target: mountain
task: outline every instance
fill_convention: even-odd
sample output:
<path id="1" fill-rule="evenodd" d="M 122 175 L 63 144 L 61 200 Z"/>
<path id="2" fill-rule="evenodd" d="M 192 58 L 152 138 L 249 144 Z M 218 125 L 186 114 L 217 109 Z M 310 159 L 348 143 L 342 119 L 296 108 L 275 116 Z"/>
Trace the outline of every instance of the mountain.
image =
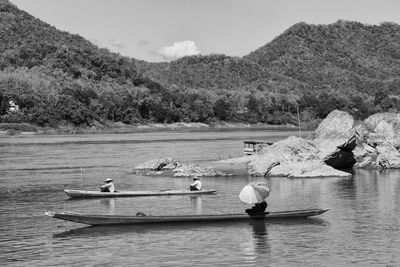
<path id="1" fill-rule="evenodd" d="M 168 101 L 169 94 L 167 90 L 160 85 L 145 77 L 137 76 L 135 64 L 136 60 L 99 48 L 80 36 L 59 30 L 21 10 L 7 0 L 0 0 L 0 122 L 28 122 L 40 125 L 50 125 L 54 127 L 61 124 L 90 125 L 96 122 L 123 121 L 127 123 L 138 122 L 148 119 L 153 94 L 161 95 L 163 101 Z M 13 113 L 8 112 L 10 99 L 19 105 L 19 112 Z"/>
<path id="2" fill-rule="evenodd" d="M 73 75 L 74 78 L 79 78 L 84 75 L 91 79 L 100 80 L 103 76 L 107 75 L 112 78 L 127 79 L 134 78 L 136 74 L 134 68 L 134 61 L 128 58 L 112 53 L 105 49 L 100 49 L 80 36 L 61 31 L 35 18 L 29 14 L 18 9 L 17 7 L 6 0 L 0 0 L 0 50 L 1 54 L 0 59 L 0 69 L 10 67 L 24 67 L 31 68 L 37 66 L 45 66 L 51 68 L 60 68 L 63 72 Z"/>
<path id="3" fill-rule="evenodd" d="M 297 80 L 315 87 L 330 89 L 339 92 L 357 91 L 373 94 L 378 90 L 384 89 L 389 92 L 399 94 L 399 89 L 395 86 L 399 83 L 400 65 L 400 26 L 393 23 L 384 23 L 379 26 L 375 25 L 365 25 L 357 22 L 343 21 L 328 25 L 309 25 L 305 23 L 298 23 L 264 46 L 252 52 L 243 58 L 258 64 L 266 69 Z"/>
<path id="4" fill-rule="evenodd" d="M 398 111 L 400 91 L 400 26 L 394 23 L 385 22 L 380 25 L 367 25 L 357 22 L 339 20 L 335 23 L 327 25 L 311 25 L 304 23 L 297 23 L 267 44 L 240 58 L 233 58 L 221 55 L 195 56 L 185 58 L 166 64 L 155 63 L 138 68 L 139 72 L 166 86 L 173 84 L 182 87 L 186 86 L 199 88 L 240 90 L 261 93 L 265 96 L 281 94 L 295 96 L 295 102 L 283 103 L 284 106 L 299 106 L 312 112 L 314 117 L 324 117 L 331 110 L 337 108 L 349 111 L 357 118 L 364 117 L 371 113 L 382 111 Z"/>
<path id="5" fill-rule="evenodd" d="M 0 0 L 0 122 L 26 122 L 38 125 L 55 127 L 66 124 L 81 126 L 104 125 L 110 122 L 138 123 L 155 122 L 209 122 L 218 121 L 259 122 L 275 124 L 297 123 L 297 110 L 304 122 L 316 122 L 335 108 L 347 111 L 357 118 L 363 118 L 372 113 L 383 111 L 398 111 L 400 102 L 400 26 L 393 23 L 383 23 L 379 25 L 365 25 L 357 22 L 341 21 L 327 25 L 296 24 L 265 45 L 242 57 L 232 57 L 219 54 L 188 56 L 171 62 L 151 63 L 122 56 L 96 46 L 78 35 L 61 31 L 21 10 L 7 0 Z M 10 100 L 18 105 L 18 111 L 10 112 Z"/>

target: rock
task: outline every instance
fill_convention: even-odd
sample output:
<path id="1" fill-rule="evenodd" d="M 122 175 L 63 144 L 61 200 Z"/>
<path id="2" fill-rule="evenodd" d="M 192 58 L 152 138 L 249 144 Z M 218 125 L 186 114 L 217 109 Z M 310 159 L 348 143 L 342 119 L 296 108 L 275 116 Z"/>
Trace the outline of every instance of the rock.
<path id="1" fill-rule="evenodd" d="M 259 176 L 263 175 L 270 176 L 303 177 L 317 177 L 334 176 L 347 177 L 351 174 L 334 169 L 345 169 L 353 167 L 356 161 L 352 151 L 357 145 L 354 127 L 354 120 L 351 115 L 345 112 L 335 110 L 328 115 L 326 119 L 321 122 L 313 136 L 314 140 L 307 140 L 296 137 L 290 137 L 265 148 L 261 151 L 250 158 L 247 165 L 249 174 Z"/>
<path id="2" fill-rule="evenodd" d="M 182 164 L 173 170 L 173 173 L 174 177 L 201 177 L 208 176 L 206 177 L 225 176 L 230 176 L 232 175 L 228 173 L 224 173 L 218 170 L 216 170 L 210 167 L 204 167 L 197 165 Z"/>
<path id="3" fill-rule="evenodd" d="M 391 169 L 400 169 L 400 154 L 397 150 L 393 145 L 387 145 L 383 146 L 377 146 L 376 151 L 377 149 L 378 155 L 376 159 L 376 164 L 382 167 L 382 168 Z"/>
<path id="4" fill-rule="evenodd" d="M 176 167 L 179 163 L 175 160 L 171 158 L 159 158 L 161 159 L 156 159 L 148 161 L 137 166 L 132 170 L 136 171 L 149 170 L 153 170 L 158 171 L 166 169 L 170 169 L 174 166 Z"/>
<path id="5" fill-rule="evenodd" d="M 276 165 L 279 161 L 280 166 L 284 166 L 291 163 L 296 162 L 306 162 L 304 161 L 319 159 L 318 155 L 320 151 L 318 149 L 312 142 L 298 137 L 291 136 L 281 141 L 277 142 L 261 151 L 260 153 L 253 155 L 249 162 L 247 166 L 249 174 L 257 176 L 262 176 L 271 170 L 271 176 L 274 168 L 270 166 Z"/>
<path id="6" fill-rule="evenodd" d="M 326 119 L 322 121 L 309 141 L 296 137 L 289 137 L 270 146 L 251 156 L 221 161 L 227 164 L 234 164 L 238 166 L 246 165 L 249 174 L 257 176 L 313 177 L 336 176 L 347 177 L 351 174 L 339 170 L 355 167 L 360 168 L 400 168 L 400 114 L 388 113 L 376 114 L 361 122 L 355 122 L 351 115 L 345 112 L 335 110 L 328 115 Z"/>
<path id="7" fill-rule="evenodd" d="M 333 152 L 327 155 L 323 158 L 324 163 L 334 168 L 339 170 L 348 169 L 352 168 L 356 162 L 356 160 L 352 151 L 354 150 L 357 145 L 356 139 L 356 135 L 353 135 L 350 139 L 345 142 L 337 147 Z"/>
<path id="8" fill-rule="evenodd" d="M 356 148 L 357 144 L 356 139 L 357 135 L 353 135 L 350 139 L 341 145 L 340 144 L 337 148 L 343 151 L 350 152 L 354 150 Z"/>
<path id="9" fill-rule="evenodd" d="M 335 110 L 330 113 L 320 124 L 314 133 L 314 143 L 321 150 L 320 156 L 326 164 L 336 169 L 347 169 L 352 168 L 356 161 L 352 152 L 357 145 L 355 131 L 353 127 L 355 125 L 353 117 L 349 114 L 341 111 Z"/>
<path id="10" fill-rule="evenodd" d="M 379 113 L 372 115 L 366 119 L 364 121 L 366 127 L 368 131 L 373 132 L 375 132 L 375 128 L 377 127 L 380 122 L 384 121 L 395 126 L 395 128 L 396 128 L 400 127 L 400 114 L 392 113 Z"/>
<path id="11" fill-rule="evenodd" d="M 377 153 L 375 149 L 367 144 L 361 144 L 361 145 L 356 147 L 353 151 L 353 154 L 356 160 L 366 157 L 372 154 L 376 154 Z"/>
<path id="12" fill-rule="evenodd" d="M 279 163 L 281 162 L 275 162 L 271 164 L 268 168 L 264 174 L 265 178 L 266 177 L 270 175 L 270 172 L 272 169 L 273 168 L 281 164 Z"/>
<path id="13" fill-rule="evenodd" d="M 273 168 L 270 172 L 270 176 L 283 176 L 291 178 L 295 178 L 318 177 L 351 177 L 351 174 L 343 171 L 337 170 L 325 164 L 319 160 L 312 160 L 305 162 L 296 162 L 288 164 L 282 164 Z"/>
<path id="14" fill-rule="evenodd" d="M 314 133 L 314 139 L 342 139 L 347 140 L 352 137 L 354 133 L 353 128 L 354 124 L 354 120 L 352 116 L 346 112 L 341 111 L 337 110 L 334 110 L 321 122 L 317 128 Z"/>
<path id="15" fill-rule="evenodd" d="M 178 165 L 178 162 L 172 162 L 174 163 L 169 163 L 169 164 L 164 166 L 162 169 L 163 170 L 171 170 L 175 169 Z"/>
<path id="16" fill-rule="evenodd" d="M 363 158 L 363 161 L 359 162 L 357 162 L 354 166 L 354 167 L 359 168 L 379 168 L 380 166 L 376 164 L 375 163 L 374 159 L 371 157 L 367 157 Z"/>
<path id="17" fill-rule="evenodd" d="M 373 146 L 380 145 L 384 145 L 387 143 L 393 144 L 396 147 L 400 147 L 400 114 L 392 113 L 379 113 L 371 116 L 364 120 L 366 127 L 369 132 L 368 139 L 368 143 Z"/>
<path id="18" fill-rule="evenodd" d="M 334 168 L 339 170 L 352 168 L 356 162 L 356 160 L 353 155 L 352 151 L 347 151 L 337 148 L 334 152 L 323 159 L 324 163 Z"/>

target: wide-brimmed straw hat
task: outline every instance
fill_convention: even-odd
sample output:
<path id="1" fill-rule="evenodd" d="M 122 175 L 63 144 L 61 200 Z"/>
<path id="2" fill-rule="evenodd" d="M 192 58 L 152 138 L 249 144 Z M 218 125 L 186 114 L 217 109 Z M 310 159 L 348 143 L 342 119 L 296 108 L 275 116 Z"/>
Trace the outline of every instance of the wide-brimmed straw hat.
<path id="1" fill-rule="evenodd" d="M 108 178 L 104 181 L 107 182 L 112 182 L 114 180 L 110 178 Z"/>

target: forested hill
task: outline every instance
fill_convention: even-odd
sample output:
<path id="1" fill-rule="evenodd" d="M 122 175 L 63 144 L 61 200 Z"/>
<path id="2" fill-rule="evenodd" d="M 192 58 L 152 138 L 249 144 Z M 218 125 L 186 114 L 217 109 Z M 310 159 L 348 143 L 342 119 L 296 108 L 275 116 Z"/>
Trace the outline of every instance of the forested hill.
<path id="1" fill-rule="evenodd" d="M 61 124 L 72 124 L 78 126 L 89 126 L 97 122 L 102 123 L 109 121 L 120 121 L 128 123 L 149 121 L 155 118 L 152 109 L 159 108 L 158 101 L 165 103 L 170 103 L 171 94 L 161 85 L 146 78 L 138 76 L 135 67 L 136 60 L 121 56 L 104 49 L 99 48 L 78 35 L 61 31 L 43 22 L 18 8 L 7 0 L 0 0 L 0 122 L 27 122 L 43 126 L 47 125 L 55 127 Z M 18 112 L 9 112 L 10 99 L 20 107 Z"/>
<path id="2" fill-rule="evenodd" d="M 104 49 L 100 49 L 80 36 L 60 31 L 53 27 L 37 19 L 25 12 L 20 10 L 15 6 L 6 0 L 0 0 L 0 50 L 1 54 L 0 59 L 0 69 L 10 67 L 25 67 L 30 68 L 39 66 L 43 66 L 51 68 L 57 68 L 74 78 L 86 77 L 90 79 L 101 80 L 106 75 L 112 78 L 117 78 L 121 81 L 134 78 L 136 74 L 132 60 L 110 52 Z"/>
<path id="3" fill-rule="evenodd" d="M 349 111 L 359 119 L 372 113 L 384 111 L 398 111 L 400 107 L 400 25 L 386 22 L 379 25 L 366 25 L 356 22 L 338 20 L 340 21 L 327 25 L 311 25 L 304 23 L 296 24 L 267 44 L 241 58 L 235 58 L 218 55 L 188 57 L 166 64 L 143 64 L 138 70 L 164 85 L 171 85 L 213 89 L 229 89 L 239 94 L 245 95 L 245 105 L 254 110 L 263 110 L 268 106 L 278 110 L 293 112 L 296 106 L 300 107 L 306 117 L 321 118 L 333 109 L 337 108 Z M 257 101 L 252 101 L 252 96 L 257 96 Z M 270 109 L 266 109 L 270 113 Z"/>
<path id="4" fill-rule="evenodd" d="M 380 25 L 365 25 L 357 22 L 340 21 L 336 23 L 327 25 L 310 25 L 303 23 L 298 23 L 271 42 L 249 54 L 243 58 L 256 63 L 268 70 L 290 77 L 314 87 L 326 90 L 331 90 L 345 94 L 349 93 L 364 92 L 371 95 L 383 90 L 388 93 L 400 94 L 400 88 L 400 30 L 400 25 L 392 23 L 384 23 Z"/>
<path id="5" fill-rule="evenodd" d="M 7 0 L 0 0 L 0 122 L 28 122 L 36 125 L 56 127 L 60 125 L 90 126 L 107 124 L 111 122 L 123 122 L 128 124 L 154 122 L 209 122 L 220 121 L 279 124 L 296 123 L 298 106 L 303 121 L 314 121 L 325 116 L 333 109 L 345 110 L 360 118 L 382 111 L 396 111 L 399 106 L 400 83 L 397 77 L 400 70 L 400 50 L 399 25 L 389 23 L 373 26 L 341 21 L 330 25 L 309 25 L 301 23 L 295 25 L 266 45 L 241 58 L 222 55 L 190 56 L 167 63 L 150 63 L 125 57 L 97 47 L 80 36 L 61 31 L 19 9 Z M 11 101 L 18 105 L 18 110 L 9 109 Z"/>

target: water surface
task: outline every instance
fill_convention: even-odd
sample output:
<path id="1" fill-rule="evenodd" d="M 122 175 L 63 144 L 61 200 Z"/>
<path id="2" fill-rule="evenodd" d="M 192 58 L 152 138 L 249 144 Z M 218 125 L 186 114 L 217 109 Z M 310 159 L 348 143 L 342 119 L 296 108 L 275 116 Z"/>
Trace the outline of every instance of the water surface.
<path id="1" fill-rule="evenodd" d="M 112 214 L 134 214 L 139 211 L 160 215 L 179 214 L 213 214 L 242 212 L 247 206 L 239 201 L 238 195 L 242 187 L 250 182 L 264 179 L 242 174 L 230 177 L 211 177 L 202 179 L 204 187 L 219 189 L 217 195 L 147 197 L 107 199 L 69 200 L 63 192 L 63 188 L 75 188 L 96 189 L 108 175 L 114 177 L 118 189 L 140 190 L 179 189 L 186 188 L 192 181 L 188 178 L 175 178 L 169 175 L 159 176 L 146 176 L 131 173 L 132 167 L 149 159 L 169 156 L 188 163 L 207 164 L 215 160 L 243 155 L 243 139 L 265 140 L 274 142 L 298 132 L 256 130 L 242 131 L 171 132 L 104 135 L 30 136 L 0 137 L 0 261 L 7 266 L 56 266 L 60 265 L 77 266 L 87 265 L 144 266 L 296 266 L 301 264 L 307 266 L 398 266 L 400 262 L 399 205 L 400 171 L 357 170 L 352 178 L 291 179 L 283 178 L 269 178 L 265 181 L 271 185 L 272 191 L 268 201 L 270 211 L 312 208 L 332 208 L 319 218 L 289 221 L 192 224 L 115 227 L 85 227 L 79 224 L 52 219 L 43 215 L 46 210 L 56 211 L 97 212 Z"/>

